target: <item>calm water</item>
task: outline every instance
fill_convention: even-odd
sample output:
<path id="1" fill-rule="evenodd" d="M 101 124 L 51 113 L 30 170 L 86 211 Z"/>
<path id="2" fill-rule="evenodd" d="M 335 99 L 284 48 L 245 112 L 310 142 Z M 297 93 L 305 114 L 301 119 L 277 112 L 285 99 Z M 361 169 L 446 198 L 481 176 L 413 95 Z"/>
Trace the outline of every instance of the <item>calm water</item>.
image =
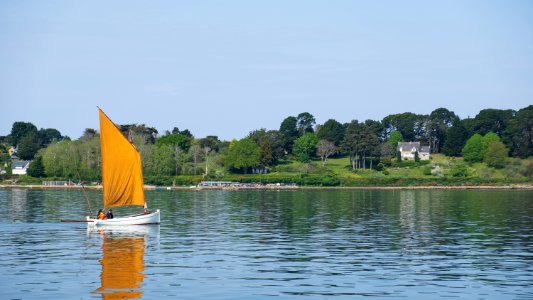
<path id="1" fill-rule="evenodd" d="M 533 299 L 533 191 L 376 191 L 158 191 L 146 192 L 150 207 L 162 209 L 162 224 L 126 230 L 96 230 L 83 223 L 60 223 L 59 219 L 82 219 L 89 208 L 82 191 L 0 190 L 0 299 L 115 299 L 120 298 L 181 299 L 340 298 L 365 297 L 423 299 L 450 298 L 473 299 Z M 93 210 L 97 209 L 101 193 L 90 190 L 87 194 Z M 130 212 L 117 209 L 115 215 Z"/>

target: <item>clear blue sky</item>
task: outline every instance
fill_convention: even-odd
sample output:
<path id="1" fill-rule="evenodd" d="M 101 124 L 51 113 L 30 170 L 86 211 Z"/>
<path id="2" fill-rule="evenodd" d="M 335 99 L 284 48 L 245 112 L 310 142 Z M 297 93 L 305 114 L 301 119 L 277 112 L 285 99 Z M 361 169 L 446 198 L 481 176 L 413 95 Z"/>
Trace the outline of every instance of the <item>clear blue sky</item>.
<path id="1" fill-rule="evenodd" d="M 353 120 L 380 120 L 387 115 L 409 111 L 425 115 L 440 107 L 449 108 L 462 118 L 473 117 L 483 108 L 520 109 L 533 103 L 533 1 L 309 1 L 230 1 L 42 1 L 2 0 L 0 6 L 0 135 L 8 135 L 14 121 L 32 122 L 39 128 L 55 128 L 74 139 L 79 138 L 86 128 L 98 128 L 96 105 L 100 106 L 117 124 L 142 123 L 158 129 L 160 133 L 173 128 L 188 129 L 197 137 L 216 135 L 225 140 L 245 137 L 249 131 L 261 128 L 277 129 L 284 118 L 308 111 L 322 124 L 331 118 L 343 123 Z"/>

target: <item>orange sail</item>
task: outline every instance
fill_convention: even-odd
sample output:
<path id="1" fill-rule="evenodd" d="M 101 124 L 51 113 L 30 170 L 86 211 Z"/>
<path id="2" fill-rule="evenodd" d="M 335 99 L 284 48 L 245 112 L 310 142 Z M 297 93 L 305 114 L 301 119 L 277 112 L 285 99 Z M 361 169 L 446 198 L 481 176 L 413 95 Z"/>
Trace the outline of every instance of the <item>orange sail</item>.
<path id="1" fill-rule="evenodd" d="M 145 200 L 143 188 L 143 179 L 140 153 L 136 149 L 124 136 L 112 121 L 107 117 L 99 107 L 100 130 L 101 156 L 102 160 L 102 179 L 104 199 L 104 208 L 119 206 L 137 205 L 145 206 Z"/>

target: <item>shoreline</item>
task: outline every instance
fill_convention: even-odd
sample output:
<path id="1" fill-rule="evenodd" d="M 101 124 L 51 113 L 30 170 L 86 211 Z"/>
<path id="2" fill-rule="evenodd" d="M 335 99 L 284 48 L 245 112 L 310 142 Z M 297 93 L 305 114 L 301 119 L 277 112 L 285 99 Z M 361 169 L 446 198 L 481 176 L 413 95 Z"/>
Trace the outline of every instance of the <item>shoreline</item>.
<path id="1" fill-rule="evenodd" d="M 274 185 L 270 186 L 224 187 L 204 187 L 192 186 L 188 187 L 184 186 L 153 186 L 145 185 L 144 190 L 164 191 L 181 190 L 201 191 L 206 190 L 226 190 L 230 191 L 249 190 L 433 190 L 519 190 L 533 190 L 533 184 L 511 184 L 513 185 L 491 186 L 486 185 L 482 186 L 463 185 L 443 186 L 363 186 L 359 187 L 343 186 L 280 186 Z M 0 184 L 0 189 L 27 189 L 50 190 L 101 190 L 103 186 L 81 186 L 77 185 L 61 186 L 33 185 L 4 185 Z"/>

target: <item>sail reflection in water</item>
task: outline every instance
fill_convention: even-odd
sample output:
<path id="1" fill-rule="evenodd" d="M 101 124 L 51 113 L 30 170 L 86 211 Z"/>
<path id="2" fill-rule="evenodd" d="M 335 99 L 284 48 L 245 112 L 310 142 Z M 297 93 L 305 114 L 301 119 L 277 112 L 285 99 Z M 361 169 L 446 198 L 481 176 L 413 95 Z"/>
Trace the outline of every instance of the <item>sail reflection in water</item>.
<path id="1" fill-rule="evenodd" d="M 100 261 L 101 265 L 101 286 L 93 293 L 102 293 L 102 299 L 124 299 L 141 298 L 143 293 L 142 288 L 142 283 L 145 278 L 144 269 L 144 262 L 145 244 L 146 240 L 150 234 L 157 234 L 159 230 L 159 226 L 133 226 L 133 228 L 99 228 L 89 225 L 89 232 L 99 234 L 102 240 L 102 257 Z"/>

